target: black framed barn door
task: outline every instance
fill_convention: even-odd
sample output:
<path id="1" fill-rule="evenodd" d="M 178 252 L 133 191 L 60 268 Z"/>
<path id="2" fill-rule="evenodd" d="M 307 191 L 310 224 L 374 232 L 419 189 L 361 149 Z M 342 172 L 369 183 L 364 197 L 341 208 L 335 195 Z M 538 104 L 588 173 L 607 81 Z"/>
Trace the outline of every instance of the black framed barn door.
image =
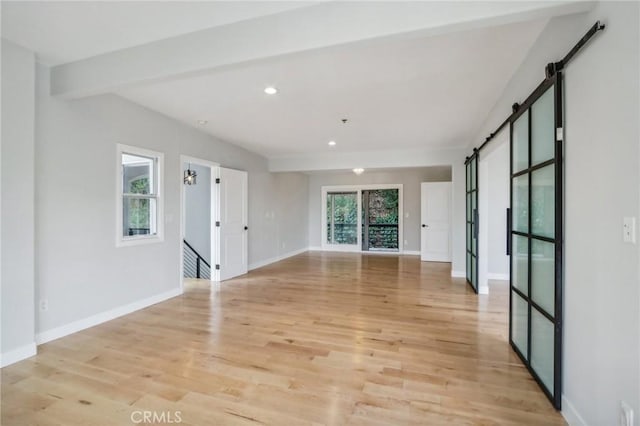
<path id="1" fill-rule="evenodd" d="M 479 227 L 478 214 L 478 163 L 479 151 L 474 149 L 474 154 L 466 160 L 465 164 L 466 172 L 466 279 L 476 293 L 478 292 L 478 231 Z"/>
<path id="2" fill-rule="evenodd" d="M 562 377 L 563 238 L 563 73 L 564 69 L 595 35 L 605 29 L 605 25 L 597 20 L 576 44 L 560 61 L 548 63 L 545 68 L 546 78 L 522 104 L 513 103 L 512 112 L 465 161 L 466 179 L 466 278 L 477 294 L 478 284 L 478 155 L 506 125 L 510 125 L 510 206 L 507 210 L 507 253 L 510 257 L 510 285 L 509 342 L 556 409 L 561 410 Z"/>
<path id="3" fill-rule="evenodd" d="M 511 169 L 510 290 L 510 343 L 555 407 L 560 410 L 561 398 L 562 304 L 562 280 L 563 190 L 562 73 L 558 72 L 543 82 L 510 119 Z"/>

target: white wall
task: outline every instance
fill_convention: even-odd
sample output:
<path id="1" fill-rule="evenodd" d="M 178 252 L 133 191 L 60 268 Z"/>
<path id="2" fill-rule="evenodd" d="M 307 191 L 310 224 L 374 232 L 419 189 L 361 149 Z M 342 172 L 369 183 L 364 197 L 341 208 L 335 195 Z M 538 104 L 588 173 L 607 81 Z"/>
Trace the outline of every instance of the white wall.
<path id="1" fill-rule="evenodd" d="M 252 212 L 257 205 L 264 206 L 257 211 L 253 220 L 250 220 L 249 233 L 254 236 L 254 240 L 250 239 L 249 250 L 249 269 L 253 269 L 267 263 L 278 260 L 287 255 L 309 247 L 308 232 L 308 176 L 298 173 L 264 173 L 259 178 L 260 187 L 254 183 L 254 194 L 250 192 L 249 208 Z M 269 253 L 269 257 L 252 255 L 252 253 Z"/>
<path id="2" fill-rule="evenodd" d="M 489 202 L 489 194 L 487 190 L 489 178 L 489 166 L 487 161 L 480 161 L 477 166 L 478 168 L 478 215 L 479 219 L 478 230 L 478 281 L 477 285 L 479 294 L 489 294 L 488 275 L 489 241 L 489 222 L 488 218 Z"/>
<path id="3" fill-rule="evenodd" d="M 509 206 L 509 188 L 510 188 L 508 131 L 503 131 L 504 142 L 496 137 L 496 150 L 490 153 L 487 159 L 489 184 L 487 188 L 489 200 L 487 214 L 489 222 L 489 230 L 488 269 L 489 279 L 508 279 L 509 271 L 509 258 L 506 254 L 506 210 Z"/>
<path id="4" fill-rule="evenodd" d="M 622 217 L 639 215 L 640 158 L 639 153 L 639 6 L 637 2 L 601 2 L 588 14 L 556 19 L 551 21 L 489 115 L 483 128 L 474 140 L 480 141 L 510 113 L 510 104 L 523 101 L 544 77 L 544 67 L 547 62 L 560 60 L 597 19 L 608 25 L 569 65 L 565 74 L 565 272 L 563 380 L 564 384 L 563 413 L 571 424 L 606 425 L 618 424 L 620 400 L 626 400 L 635 410 L 635 425 L 640 424 L 640 307 L 639 246 L 622 243 Z"/>
<path id="5" fill-rule="evenodd" d="M 30 52 L 2 38 L 2 76 L 1 187 L 1 316 L 1 329 L 0 349 L 3 365 L 35 353 L 34 320 L 34 121 L 35 77 L 34 72 L 35 56 Z"/>
<path id="6" fill-rule="evenodd" d="M 47 69 L 39 67 L 36 124 L 36 242 L 37 298 L 49 300 L 49 310 L 40 314 L 37 324 L 40 340 L 46 340 L 76 329 L 93 316 L 115 309 L 121 309 L 176 294 L 179 290 L 180 222 L 180 187 L 182 183 L 181 154 L 216 162 L 225 167 L 247 170 L 249 175 L 249 263 L 255 264 L 307 247 L 307 177 L 297 173 L 272 174 L 268 172 L 266 159 L 235 146 L 222 142 L 196 130 L 116 96 L 98 96 L 77 101 L 64 101 L 49 96 Z M 165 157 L 165 239 L 161 244 L 115 248 L 116 142 L 163 152 Z M 272 238 L 273 232 L 281 233 L 278 240 Z M 264 220 L 266 213 L 273 219 Z"/>
<path id="7" fill-rule="evenodd" d="M 509 280 L 509 258 L 506 254 L 506 210 L 509 206 L 509 192 L 510 182 L 509 167 L 510 163 L 509 138 L 508 128 L 499 133 L 490 144 L 481 152 L 478 168 L 479 190 L 478 194 L 479 214 L 479 271 L 478 284 L 480 293 L 485 294 L 489 293 L 489 280 Z"/>
<path id="8" fill-rule="evenodd" d="M 321 186 L 338 185 L 398 184 L 403 184 L 403 211 L 404 215 L 402 244 L 405 239 L 408 243 L 403 245 L 404 251 L 420 251 L 420 182 L 451 181 L 451 167 L 445 167 L 398 170 L 387 172 L 366 172 L 359 176 L 351 172 L 313 174 L 309 176 L 309 242 L 311 247 L 317 248 L 321 247 L 321 216 L 322 212 L 321 197 Z"/>
<path id="9" fill-rule="evenodd" d="M 457 277 L 466 277 L 466 221 L 465 217 L 466 207 L 466 178 L 464 161 L 460 160 L 452 163 L 452 207 L 453 211 L 452 232 L 452 276 Z"/>
<path id="10" fill-rule="evenodd" d="M 494 139 L 480 155 L 479 174 L 480 236 L 480 275 L 479 279 L 480 285 L 487 286 L 487 280 L 497 279 L 508 280 L 509 276 L 509 258 L 506 254 L 506 210 L 509 206 L 509 191 L 510 183 L 509 166 L 510 162 L 509 141 L 508 127 L 501 132 Z"/>
<path id="11" fill-rule="evenodd" d="M 196 172 L 196 185 L 184 185 L 185 195 L 185 240 L 211 265 L 211 171 L 210 167 L 202 166 L 195 164 L 184 163 L 182 169 L 183 173 L 188 168 Z"/>
<path id="12" fill-rule="evenodd" d="M 609 27 L 582 56 L 577 57 L 566 73 L 566 153 L 565 310 L 565 394 L 589 424 L 613 423 L 617 419 L 620 400 L 626 400 L 635 410 L 635 424 L 640 426 L 640 373 L 638 366 L 640 343 L 637 338 L 640 321 L 638 262 L 638 247 L 622 242 L 622 217 L 640 215 L 637 189 L 640 183 L 638 155 L 640 134 L 638 128 L 639 110 L 639 3 L 601 4 L 592 14 L 592 20 L 603 19 Z"/>

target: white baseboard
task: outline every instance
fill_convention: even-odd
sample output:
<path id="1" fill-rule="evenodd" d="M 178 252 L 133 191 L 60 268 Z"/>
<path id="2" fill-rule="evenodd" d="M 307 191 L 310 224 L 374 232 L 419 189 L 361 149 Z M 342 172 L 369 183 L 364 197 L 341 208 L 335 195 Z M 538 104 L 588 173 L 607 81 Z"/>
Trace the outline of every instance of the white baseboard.
<path id="1" fill-rule="evenodd" d="M 43 344 L 74 333 L 86 329 L 122 316 L 147 307 L 164 301 L 182 294 L 182 288 L 176 288 L 169 291 L 110 310 L 46 331 L 36 334 L 36 344 Z"/>
<path id="2" fill-rule="evenodd" d="M 326 249 L 316 246 L 312 246 L 307 249 L 309 251 L 322 251 L 326 252 L 347 253 L 374 254 L 377 255 L 420 255 L 420 251 L 404 250 L 402 252 L 384 251 L 358 251 L 346 250 Z"/>
<path id="3" fill-rule="evenodd" d="M 493 273 L 488 273 L 487 275 L 487 279 L 489 280 L 493 280 L 508 281 L 509 279 L 510 278 L 508 272 L 507 274 Z"/>
<path id="4" fill-rule="evenodd" d="M 567 422 L 569 426 L 587 426 L 587 424 L 571 402 L 570 402 L 563 393 L 562 398 L 562 409 L 561 413 Z"/>
<path id="5" fill-rule="evenodd" d="M 485 295 L 489 294 L 489 287 L 488 285 L 486 286 L 479 286 L 478 289 L 478 294 L 482 294 Z"/>
<path id="6" fill-rule="evenodd" d="M 398 256 L 403 255 L 406 253 L 387 251 L 355 251 L 357 252 L 353 252 L 353 253 L 365 255 L 380 256 Z"/>
<path id="7" fill-rule="evenodd" d="M 7 366 L 36 355 L 37 351 L 35 342 L 22 346 L 4 353 L 0 354 L 0 367 L 5 367 Z"/>
<path id="8" fill-rule="evenodd" d="M 466 278 L 466 271 L 456 271 L 452 270 L 451 273 L 451 277 L 458 278 Z"/>
<path id="9" fill-rule="evenodd" d="M 270 264 L 280 261 L 293 256 L 309 251 L 309 248 L 304 248 L 296 250 L 271 258 L 261 261 L 250 264 L 248 268 L 250 270 L 252 270 L 263 267 Z"/>

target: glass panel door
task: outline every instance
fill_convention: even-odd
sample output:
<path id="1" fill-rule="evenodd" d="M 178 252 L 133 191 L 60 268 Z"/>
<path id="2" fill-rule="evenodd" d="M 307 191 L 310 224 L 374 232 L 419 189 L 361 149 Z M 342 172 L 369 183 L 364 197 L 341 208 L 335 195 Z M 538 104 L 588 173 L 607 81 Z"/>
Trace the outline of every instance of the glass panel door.
<path id="1" fill-rule="evenodd" d="M 362 250 L 367 251 L 382 251 L 399 252 L 399 189 L 374 189 L 374 190 L 362 190 Z"/>
<path id="2" fill-rule="evenodd" d="M 357 246 L 358 242 L 358 191 L 351 191 L 349 192 L 328 192 L 326 199 L 326 212 L 327 216 L 326 221 L 326 243 L 331 245 L 346 246 Z"/>
<path id="3" fill-rule="evenodd" d="M 476 150 L 472 156 L 468 158 L 465 164 L 466 168 L 466 280 L 477 294 L 478 289 L 478 229 L 479 225 L 478 216 L 478 158 L 479 152 Z"/>
<path id="4" fill-rule="evenodd" d="M 562 145 L 561 132 L 555 131 L 562 128 L 561 99 L 561 74 L 558 73 L 540 86 L 511 119 L 511 218 L 510 327 L 510 343 L 556 408 L 560 409 L 561 384 L 562 304 Z"/>

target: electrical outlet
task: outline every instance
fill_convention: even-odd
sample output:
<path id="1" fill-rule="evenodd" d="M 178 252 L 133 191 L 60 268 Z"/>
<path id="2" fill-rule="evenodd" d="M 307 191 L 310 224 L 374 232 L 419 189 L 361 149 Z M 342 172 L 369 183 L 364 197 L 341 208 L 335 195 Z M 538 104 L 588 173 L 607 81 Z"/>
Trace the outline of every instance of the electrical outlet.
<path id="1" fill-rule="evenodd" d="M 46 299 L 41 299 L 39 303 L 39 305 L 40 311 L 45 312 L 43 311 L 48 311 L 48 300 Z"/>
<path id="2" fill-rule="evenodd" d="M 636 244 L 636 231 L 635 227 L 636 217 L 625 217 L 623 220 L 623 241 L 629 243 Z"/>
<path id="3" fill-rule="evenodd" d="M 634 414 L 633 410 L 625 401 L 621 401 L 620 412 L 620 426 L 634 426 Z"/>
<path id="4" fill-rule="evenodd" d="M 408 240 L 404 240 L 404 244 L 405 246 L 408 245 Z"/>

